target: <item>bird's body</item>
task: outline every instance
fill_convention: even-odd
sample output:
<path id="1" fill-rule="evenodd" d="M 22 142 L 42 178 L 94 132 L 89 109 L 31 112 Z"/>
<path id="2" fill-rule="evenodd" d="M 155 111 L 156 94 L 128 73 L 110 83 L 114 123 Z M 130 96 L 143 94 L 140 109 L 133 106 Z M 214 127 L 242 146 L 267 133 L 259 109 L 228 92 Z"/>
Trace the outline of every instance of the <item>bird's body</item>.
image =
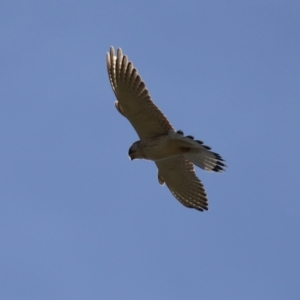
<path id="1" fill-rule="evenodd" d="M 155 105 L 152 101 L 144 84 L 133 65 L 122 53 L 121 49 L 118 49 L 116 56 L 112 46 L 107 56 L 107 66 L 110 82 L 113 90 L 118 100 L 114 103 L 118 111 L 129 120 L 139 136 L 140 140 L 134 143 L 130 148 L 128 153 L 131 159 L 147 159 L 155 162 L 158 169 L 158 180 L 160 184 L 166 183 L 172 194 L 184 205 L 201 211 L 208 209 L 206 194 L 202 184 L 195 174 L 193 163 L 204 170 L 218 172 L 223 171 L 225 166 L 220 155 L 211 151 L 209 147 L 203 145 L 203 142 L 195 140 L 192 136 L 184 136 L 181 130 L 176 132 L 167 119 Z"/>
<path id="2" fill-rule="evenodd" d="M 155 161 L 163 160 L 164 159 L 168 159 L 172 157 L 180 155 L 191 150 L 191 145 L 183 140 L 173 137 L 169 135 L 162 135 L 157 137 L 144 139 L 134 143 L 129 150 L 129 154 L 133 160 L 133 158 L 140 158 Z"/>

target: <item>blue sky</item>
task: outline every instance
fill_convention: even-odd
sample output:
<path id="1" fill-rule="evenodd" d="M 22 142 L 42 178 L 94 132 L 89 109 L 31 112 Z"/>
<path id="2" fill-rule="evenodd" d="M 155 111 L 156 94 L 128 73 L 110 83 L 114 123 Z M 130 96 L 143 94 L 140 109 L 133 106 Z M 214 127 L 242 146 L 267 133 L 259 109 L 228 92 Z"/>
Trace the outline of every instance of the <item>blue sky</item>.
<path id="1" fill-rule="evenodd" d="M 0 266 L 0 299 L 256 299 L 300 299 L 300 203 L 299 199 L 300 139 L 300 6 L 299 1 L 161 1 L 2 1 L 0 13 L 1 58 L 0 87 L 0 233 L 1 245 Z M 209 211 L 203 213 L 183 207 L 167 189 L 158 184 L 156 166 L 150 161 L 130 161 L 127 155 L 128 149 L 138 138 L 128 121 L 117 112 L 114 106 L 114 97 L 106 74 L 105 55 L 111 45 L 122 48 L 139 71 L 155 103 L 166 115 L 174 127 L 203 141 L 227 160 L 228 168 L 225 173 L 215 174 L 197 170 L 209 196 Z"/>

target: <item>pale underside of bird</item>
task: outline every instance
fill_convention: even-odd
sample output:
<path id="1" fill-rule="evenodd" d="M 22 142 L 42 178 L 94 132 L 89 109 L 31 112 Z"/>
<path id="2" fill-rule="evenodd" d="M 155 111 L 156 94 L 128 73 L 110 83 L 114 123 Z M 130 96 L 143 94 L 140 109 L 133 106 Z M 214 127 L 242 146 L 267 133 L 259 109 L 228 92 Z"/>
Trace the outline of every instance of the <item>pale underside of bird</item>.
<path id="1" fill-rule="evenodd" d="M 196 140 L 191 136 L 185 136 L 181 130 L 175 131 L 171 124 L 164 115 L 152 101 L 143 81 L 131 62 L 129 62 L 127 56 L 123 55 L 122 50 L 118 49 L 116 55 L 113 46 L 106 57 L 108 74 L 111 85 L 117 99 L 115 106 L 121 115 L 127 118 L 136 131 L 140 139 L 131 146 L 128 153 L 131 159 L 146 159 L 154 161 L 158 169 L 158 180 L 161 185 L 166 184 L 171 192 L 184 206 L 202 211 L 208 209 L 207 195 L 201 182 L 195 174 L 194 165 L 195 165 L 207 171 L 222 172 L 226 166 L 223 159 L 219 154 L 212 152 L 210 147 L 204 145 L 202 141 Z"/>

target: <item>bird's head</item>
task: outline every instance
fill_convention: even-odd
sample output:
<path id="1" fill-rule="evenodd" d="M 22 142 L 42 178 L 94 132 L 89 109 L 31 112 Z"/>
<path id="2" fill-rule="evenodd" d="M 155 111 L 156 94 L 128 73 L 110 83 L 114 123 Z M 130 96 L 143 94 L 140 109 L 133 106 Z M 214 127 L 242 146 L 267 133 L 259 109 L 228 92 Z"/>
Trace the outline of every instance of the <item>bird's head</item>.
<path id="1" fill-rule="evenodd" d="M 136 143 L 135 141 L 129 149 L 128 154 L 131 160 L 137 159 L 138 158 L 142 158 L 140 154 L 140 141 L 137 141 Z"/>

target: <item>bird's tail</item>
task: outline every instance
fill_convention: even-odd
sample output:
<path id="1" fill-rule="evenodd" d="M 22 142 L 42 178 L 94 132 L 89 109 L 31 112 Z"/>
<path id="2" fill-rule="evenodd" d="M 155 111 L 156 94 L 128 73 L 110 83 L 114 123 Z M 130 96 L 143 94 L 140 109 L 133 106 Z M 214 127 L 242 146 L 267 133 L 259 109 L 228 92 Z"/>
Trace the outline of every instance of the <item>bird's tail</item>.
<path id="1" fill-rule="evenodd" d="M 193 148 L 190 152 L 185 153 L 184 156 L 190 161 L 197 166 L 207 171 L 222 172 L 226 166 L 223 161 L 224 161 L 220 155 L 204 148 L 202 149 L 197 148 Z"/>
<path id="2" fill-rule="evenodd" d="M 218 154 L 212 151 L 211 152 L 211 148 L 203 144 L 203 142 L 198 140 L 194 140 L 194 136 L 184 136 L 183 132 L 180 130 L 173 133 L 174 137 L 180 140 L 189 144 L 190 150 L 184 153 L 184 157 L 190 161 L 197 166 L 207 171 L 222 172 L 226 166 L 222 157 Z"/>

